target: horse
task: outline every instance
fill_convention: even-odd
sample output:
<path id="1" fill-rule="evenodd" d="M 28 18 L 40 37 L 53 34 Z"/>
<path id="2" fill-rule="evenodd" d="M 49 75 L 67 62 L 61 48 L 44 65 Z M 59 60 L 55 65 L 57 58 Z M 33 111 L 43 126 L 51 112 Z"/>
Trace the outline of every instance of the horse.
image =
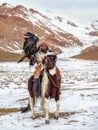
<path id="1" fill-rule="evenodd" d="M 50 98 L 54 98 L 56 103 L 56 111 L 54 116 L 56 120 L 57 118 L 58 120 L 59 115 L 59 111 L 60 101 L 59 102 L 60 96 L 60 83 L 57 77 L 56 68 L 56 66 L 53 59 L 52 61 L 50 60 L 55 58 L 54 57 L 56 56 L 50 55 L 46 57 L 45 56 L 43 63 L 45 67 L 43 69 L 40 76 L 40 84 L 39 82 L 40 88 L 36 90 L 39 91 L 38 98 L 39 96 L 42 100 L 43 109 L 45 116 L 45 120 L 46 124 L 49 124 L 50 120 L 49 122 L 49 100 Z M 33 119 L 37 118 L 35 117 L 34 108 L 34 100 L 35 102 L 36 96 L 34 86 L 34 76 L 33 77 L 32 75 L 28 81 L 28 89 L 29 93 L 30 105 L 32 112 L 32 119 Z M 54 58 L 51 58 L 52 57 Z"/>
<path id="2" fill-rule="evenodd" d="M 60 96 L 60 80 L 59 82 L 56 66 L 56 55 L 55 55 L 50 52 L 49 53 L 47 56 L 45 56 L 42 62 L 43 69 L 40 75 L 39 79 L 37 79 L 37 85 L 35 85 L 35 82 L 34 75 L 31 76 L 28 81 L 28 85 L 29 97 L 30 107 L 32 111 L 32 119 L 35 119 L 34 106 L 35 99 L 39 97 L 42 99 L 43 106 L 43 110 L 45 115 L 45 120 L 46 124 L 49 124 L 49 100 L 50 98 L 54 98 L 56 103 L 56 111 L 54 116 L 57 120 L 59 116 L 59 112 L 60 100 L 59 102 Z M 39 48 L 36 47 L 36 45 L 38 41 L 38 37 L 34 37 L 36 36 L 31 34 L 33 33 L 26 33 L 25 36 L 26 36 L 23 48 L 25 50 L 25 54 L 18 62 L 18 63 L 22 61 L 23 61 L 24 58 L 27 57 L 30 59 L 30 65 L 34 65 L 38 60 L 39 57 L 40 59 Z M 28 106 L 21 111 L 25 112 L 29 107 L 29 103 Z M 30 50 L 26 49 L 29 48 L 30 48 Z M 33 46 L 32 47 L 32 48 L 29 47 Z"/>

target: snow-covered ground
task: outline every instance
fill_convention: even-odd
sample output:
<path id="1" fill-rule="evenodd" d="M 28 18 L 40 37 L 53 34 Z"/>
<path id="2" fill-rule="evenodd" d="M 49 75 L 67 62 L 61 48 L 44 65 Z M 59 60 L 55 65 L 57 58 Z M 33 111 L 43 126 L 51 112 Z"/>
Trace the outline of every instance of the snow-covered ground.
<path id="1" fill-rule="evenodd" d="M 55 118 L 50 118 L 50 124 L 46 125 L 44 117 L 41 116 L 34 120 L 31 119 L 31 111 L 30 111 L 26 113 L 16 112 L 3 115 L 0 116 L 0 130 L 33 130 L 31 129 L 40 130 L 92 130 L 98 130 L 98 62 L 96 61 L 89 61 L 79 60 L 67 58 L 61 55 L 58 57 L 57 66 L 60 68 L 62 76 L 61 92 L 60 101 L 60 118 L 57 120 L 53 119 Z M 28 98 L 29 94 L 27 88 L 27 81 L 28 79 L 32 74 L 34 70 L 34 67 L 30 67 L 27 62 L 23 62 L 19 64 L 14 62 L 5 62 L 7 63 L 1 62 L 0 65 L 0 113 L 3 108 L 7 109 L 7 108 L 11 109 L 14 108 L 18 109 L 18 108 L 26 106 L 28 103 Z M 52 98 L 49 102 L 50 109 L 50 113 L 54 113 L 55 109 L 55 103 L 53 99 Z M 39 99 L 36 104 L 35 111 L 37 114 L 41 114 L 40 101 Z"/>

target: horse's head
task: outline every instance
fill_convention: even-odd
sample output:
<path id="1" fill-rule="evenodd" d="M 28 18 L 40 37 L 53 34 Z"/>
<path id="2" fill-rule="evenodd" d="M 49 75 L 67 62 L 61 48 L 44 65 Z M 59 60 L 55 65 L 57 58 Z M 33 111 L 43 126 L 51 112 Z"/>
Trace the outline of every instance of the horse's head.
<path id="1" fill-rule="evenodd" d="M 34 36 L 36 35 L 29 32 L 28 31 L 25 35 L 25 39 L 24 37 L 25 41 L 23 45 L 23 49 L 26 55 L 27 54 L 29 53 L 30 54 L 29 57 L 28 57 L 29 59 L 30 55 L 35 54 L 37 49 L 36 45 L 39 40 L 40 39 L 36 36 Z"/>
<path id="2" fill-rule="evenodd" d="M 57 56 L 55 55 L 48 55 L 44 58 L 43 63 L 44 64 L 45 64 L 47 69 L 53 69 L 56 64 L 56 60 Z"/>

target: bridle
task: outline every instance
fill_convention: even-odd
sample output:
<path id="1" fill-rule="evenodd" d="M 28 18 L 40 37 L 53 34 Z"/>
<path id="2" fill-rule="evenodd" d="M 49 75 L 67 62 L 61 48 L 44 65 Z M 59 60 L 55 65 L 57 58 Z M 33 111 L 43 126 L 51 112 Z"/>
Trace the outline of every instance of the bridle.
<path id="1" fill-rule="evenodd" d="M 51 58 L 52 55 L 53 56 L 52 54 L 50 57 L 50 55 L 46 56 L 45 55 L 43 62 L 44 65 L 46 65 L 46 69 L 53 69 L 55 65 L 56 61 Z"/>

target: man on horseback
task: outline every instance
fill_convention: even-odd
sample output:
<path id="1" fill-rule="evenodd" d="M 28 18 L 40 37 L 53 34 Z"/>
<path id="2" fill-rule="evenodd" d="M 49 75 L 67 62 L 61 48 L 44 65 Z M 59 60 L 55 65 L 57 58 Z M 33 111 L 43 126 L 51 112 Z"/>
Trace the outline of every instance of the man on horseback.
<path id="1" fill-rule="evenodd" d="M 39 46 L 39 54 L 40 56 L 37 56 L 37 66 L 35 72 L 34 72 L 34 79 L 38 79 L 41 72 L 44 66 L 44 64 L 43 61 L 45 57 L 47 57 L 48 55 L 55 55 L 57 59 L 57 57 L 56 54 L 54 54 L 54 52 L 52 52 L 48 47 L 45 41 L 41 43 L 41 45 Z M 58 80 L 61 80 L 61 74 L 60 74 L 60 70 L 58 69 L 58 67 L 56 67 L 57 76 Z M 54 62 L 56 62 L 55 60 Z M 56 60 L 56 59 L 55 59 Z"/>
<path id="2" fill-rule="evenodd" d="M 37 43 L 39 40 L 39 39 L 36 35 L 29 32 L 28 31 L 25 35 L 25 41 L 23 45 L 23 49 L 25 53 L 25 54 L 18 62 L 18 63 L 23 61 L 25 57 L 26 59 L 26 56 L 29 60 L 30 58 L 30 60 L 29 64 L 31 65 L 35 65 L 33 64 L 37 63 L 37 65 L 36 69 L 34 73 L 34 77 L 35 79 L 39 78 L 40 72 L 41 72 L 43 68 L 43 64 L 42 63 L 45 57 L 47 57 L 47 55 L 55 55 L 54 52 L 51 51 L 48 47 L 45 41 L 43 41 L 39 47 L 37 47 Z M 61 79 L 60 70 L 59 71 L 58 67 L 56 67 L 57 76 L 59 80 Z M 36 56 L 35 55 L 36 52 L 39 52 Z"/>
<path id="3" fill-rule="evenodd" d="M 40 89 L 40 83 L 42 75 L 42 73 L 45 67 L 45 57 L 50 56 L 54 57 L 52 56 L 56 57 L 52 60 L 52 64 L 55 64 L 56 62 L 57 57 L 56 54 L 49 49 L 45 41 L 43 42 L 42 42 L 38 49 L 38 52 L 36 56 L 37 61 L 37 65 L 34 72 L 34 90 L 36 94 L 36 96 L 39 96 L 41 94 Z M 61 79 L 60 70 L 59 71 L 58 67 L 56 67 L 56 71 L 57 79 L 60 83 Z"/>
<path id="4" fill-rule="evenodd" d="M 32 75 L 28 81 L 28 85 L 29 95 L 30 107 L 32 111 L 32 119 L 35 119 L 36 117 L 34 111 L 34 105 L 35 99 L 39 99 L 35 97 L 41 97 L 41 101 L 42 109 L 45 115 L 46 123 L 47 124 L 49 124 L 49 106 L 48 101 L 50 98 L 54 98 L 56 103 L 56 111 L 54 116 L 57 120 L 59 116 L 59 108 L 60 104 L 59 100 L 60 94 L 60 81 L 61 77 L 59 69 L 56 66 L 56 61 L 57 57 L 55 53 L 51 51 L 50 50 L 45 42 L 41 42 L 43 43 L 38 47 L 38 50 L 36 54 L 35 55 L 37 65 L 35 71 L 34 70 L 34 75 Z"/>
<path id="5" fill-rule="evenodd" d="M 41 96 L 45 98 L 46 114 L 47 116 L 48 114 L 48 98 L 55 98 L 55 99 L 57 106 L 56 114 L 55 115 L 57 119 L 59 115 L 59 101 L 60 89 L 60 85 L 61 75 L 59 70 L 56 66 L 57 55 L 52 51 L 49 49 L 45 41 L 41 43 L 42 44 L 38 47 L 37 48 L 38 37 L 37 37 L 33 34 L 28 32 L 28 33 L 25 34 L 26 38 L 25 39 L 24 50 L 26 49 L 25 48 L 29 47 L 29 52 L 27 51 L 25 51 L 25 55 L 18 61 L 18 63 L 22 61 L 25 57 L 29 57 L 27 58 L 31 60 L 30 65 L 35 65 L 33 64 L 37 63 L 34 73 L 29 79 L 28 82 L 28 89 L 30 97 L 28 98 L 30 99 L 27 107 L 21 109 L 23 113 L 29 109 L 30 106 L 31 108 L 33 113 L 32 117 L 35 118 L 34 114 L 34 110 L 33 105 L 34 97 L 38 97 Z M 46 91 L 45 87 L 48 87 L 48 94 Z M 46 116 L 46 121 L 49 121 L 49 118 Z M 33 42 L 29 42 L 30 39 Z"/>

